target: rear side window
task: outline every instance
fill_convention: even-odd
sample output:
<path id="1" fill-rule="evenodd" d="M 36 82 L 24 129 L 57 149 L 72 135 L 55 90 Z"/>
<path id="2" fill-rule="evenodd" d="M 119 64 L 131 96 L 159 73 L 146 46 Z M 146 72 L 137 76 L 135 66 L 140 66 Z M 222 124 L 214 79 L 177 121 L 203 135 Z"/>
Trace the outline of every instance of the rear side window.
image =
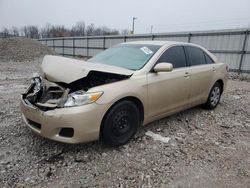
<path id="1" fill-rule="evenodd" d="M 205 53 L 204 53 L 207 65 L 208 64 L 213 64 L 215 62 Z"/>
<path id="2" fill-rule="evenodd" d="M 182 46 L 176 46 L 168 49 L 164 52 L 158 60 L 157 63 L 165 62 L 173 64 L 173 68 L 187 67 L 186 66 L 186 59 L 184 50 Z"/>
<path id="3" fill-rule="evenodd" d="M 188 54 L 189 60 L 190 65 L 192 66 L 206 64 L 206 62 L 204 54 L 202 50 L 198 48 L 194 47 L 187 46 L 186 49 Z"/>

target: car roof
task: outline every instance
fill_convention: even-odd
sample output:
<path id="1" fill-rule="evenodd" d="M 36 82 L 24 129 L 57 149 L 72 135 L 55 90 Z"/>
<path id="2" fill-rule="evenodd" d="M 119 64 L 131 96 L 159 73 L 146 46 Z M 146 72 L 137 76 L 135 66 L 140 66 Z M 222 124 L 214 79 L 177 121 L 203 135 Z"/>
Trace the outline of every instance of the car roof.
<path id="1" fill-rule="evenodd" d="M 216 56 L 203 47 L 199 45 L 192 43 L 183 42 L 171 41 L 158 41 L 153 40 L 149 41 L 137 41 L 125 42 L 121 44 L 137 44 L 144 45 L 142 44 L 149 45 L 160 45 L 162 47 L 164 46 L 166 48 L 169 46 L 174 45 L 178 45 L 191 46 L 200 48 L 208 54 L 209 54 L 209 56 L 215 61 L 213 62 L 217 62 L 218 60 Z"/>
<path id="2" fill-rule="evenodd" d="M 138 44 L 153 45 L 161 45 L 159 46 L 168 45 L 181 44 L 186 45 L 190 45 L 190 43 L 181 42 L 171 41 L 157 41 L 154 40 L 150 41 L 136 41 L 126 42 L 123 44 L 127 43 L 125 44 Z"/>
<path id="3" fill-rule="evenodd" d="M 158 45 L 167 47 L 173 45 L 177 45 L 192 46 L 196 47 L 201 48 L 204 50 L 205 48 L 199 45 L 192 43 L 183 42 L 171 41 L 157 41 L 153 40 L 155 41 L 137 41 L 125 42 L 121 44 L 137 44 L 144 45 L 142 44 L 149 45 Z"/>

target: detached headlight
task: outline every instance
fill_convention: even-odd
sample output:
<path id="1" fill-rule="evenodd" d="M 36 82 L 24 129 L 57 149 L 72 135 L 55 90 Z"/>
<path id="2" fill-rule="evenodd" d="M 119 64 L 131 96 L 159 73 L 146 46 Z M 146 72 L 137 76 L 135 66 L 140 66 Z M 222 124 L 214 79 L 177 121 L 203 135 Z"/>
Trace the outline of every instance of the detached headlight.
<path id="1" fill-rule="evenodd" d="M 78 91 L 72 93 L 68 95 L 68 98 L 64 105 L 64 107 L 67 107 L 78 106 L 92 103 L 96 101 L 100 98 L 103 93 L 104 92 L 99 92 L 87 93 L 84 91 L 80 91 L 82 90 Z"/>

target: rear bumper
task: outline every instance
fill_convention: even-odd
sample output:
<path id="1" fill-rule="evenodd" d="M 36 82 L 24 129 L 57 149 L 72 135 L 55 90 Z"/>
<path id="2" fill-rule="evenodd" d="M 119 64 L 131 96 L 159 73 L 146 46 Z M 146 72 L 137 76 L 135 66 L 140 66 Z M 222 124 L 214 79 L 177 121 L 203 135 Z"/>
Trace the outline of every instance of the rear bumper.
<path id="1" fill-rule="evenodd" d="M 22 94 L 20 106 L 23 118 L 28 127 L 37 134 L 38 134 L 46 138 L 61 142 L 68 143 L 80 143 L 87 142 L 99 139 L 100 125 L 108 106 L 94 103 L 87 105 L 80 106 L 76 107 L 62 108 L 46 111 L 42 111 L 36 107 L 31 104 L 29 104 L 24 100 Z M 72 128 L 74 134 L 70 137 L 59 134 L 62 128 Z"/>

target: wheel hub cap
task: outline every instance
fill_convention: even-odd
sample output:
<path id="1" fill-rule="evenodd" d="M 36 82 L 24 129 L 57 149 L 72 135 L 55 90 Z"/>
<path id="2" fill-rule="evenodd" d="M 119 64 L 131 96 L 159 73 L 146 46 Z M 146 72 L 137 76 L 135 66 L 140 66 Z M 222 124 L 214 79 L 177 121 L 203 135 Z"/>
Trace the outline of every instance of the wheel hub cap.
<path id="1" fill-rule="evenodd" d="M 118 136 L 122 135 L 128 132 L 130 127 L 130 124 L 129 117 L 126 111 L 119 111 L 121 112 L 117 113 L 114 119 L 113 126 L 113 133 Z"/>
<path id="2" fill-rule="evenodd" d="M 215 87 L 212 91 L 210 101 L 211 101 L 211 105 L 215 106 L 216 105 L 218 104 L 220 97 L 220 88 L 219 87 Z"/>

